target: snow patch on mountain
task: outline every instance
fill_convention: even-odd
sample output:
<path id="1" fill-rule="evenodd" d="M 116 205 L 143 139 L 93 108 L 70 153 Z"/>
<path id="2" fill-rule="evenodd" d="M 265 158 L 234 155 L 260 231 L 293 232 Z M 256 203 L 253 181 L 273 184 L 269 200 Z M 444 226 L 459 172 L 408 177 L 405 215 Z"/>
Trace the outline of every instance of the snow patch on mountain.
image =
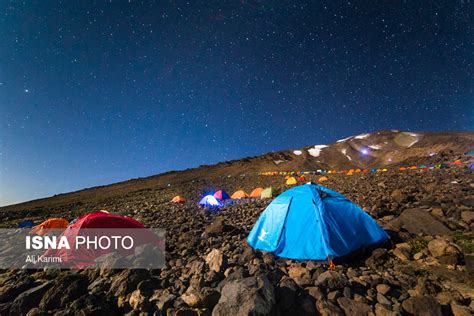
<path id="1" fill-rule="evenodd" d="M 311 156 L 315 157 L 319 157 L 320 153 L 321 153 L 322 149 L 328 147 L 327 145 L 316 145 L 312 148 L 308 149 L 308 152 Z"/>
<path id="2" fill-rule="evenodd" d="M 378 144 L 374 145 L 369 145 L 368 147 L 375 150 L 378 150 L 382 148 L 382 145 Z"/>
<path id="3" fill-rule="evenodd" d="M 414 144 L 418 142 L 418 139 L 414 139 L 411 143 L 406 146 L 409 148 L 414 145 Z"/>
<path id="4" fill-rule="evenodd" d="M 347 149 L 345 148 L 341 150 L 341 153 L 345 155 L 349 161 L 352 161 L 352 158 L 348 155 L 347 154 Z"/>
<path id="5" fill-rule="evenodd" d="M 302 154 L 302 151 L 300 150 L 294 150 L 293 153 L 298 156 Z"/>
<path id="6" fill-rule="evenodd" d="M 343 142 L 352 138 L 354 136 L 349 136 L 349 137 L 335 141 L 337 142 L 340 143 L 338 142 Z"/>
<path id="7" fill-rule="evenodd" d="M 369 134 L 361 134 L 356 136 L 353 138 L 360 139 L 365 139 L 371 135 Z"/>

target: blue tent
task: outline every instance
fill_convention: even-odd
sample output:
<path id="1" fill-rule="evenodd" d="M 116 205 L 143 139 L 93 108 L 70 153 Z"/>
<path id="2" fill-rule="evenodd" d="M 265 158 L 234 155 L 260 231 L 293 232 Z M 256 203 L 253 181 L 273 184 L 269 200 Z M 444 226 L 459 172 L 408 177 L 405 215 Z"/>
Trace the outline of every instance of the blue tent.
<path id="1" fill-rule="evenodd" d="M 247 241 L 253 248 L 272 252 L 277 256 L 291 259 L 324 260 L 344 256 L 363 247 L 384 242 L 389 238 L 386 232 L 366 213 L 362 209 L 342 195 L 325 187 L 309 183 L 288 190 L 278 196 L 263 212 L 248 236 Z"/>
<path id="2" fill-rule="evenodd" d="M 32 220 L 26 220 L 22 221 L 22 222 L 18 224 L 18 228 L 30 228 L 34 226 L 34 224 Z"/>
<path id="3" fill-rule="evenodd" d="M 208 207 L 216 207 L 220 206 L 220 204 L 218 200 L 212 195 L 206 195 L 200 200 L 199 205 L 202 205 Z"/>
<path id="4" fill-rule="evenodd" d="M 463 153 L 466 155 L 474 155 L 474 151 L 469 151 L 467 152 Z"/>

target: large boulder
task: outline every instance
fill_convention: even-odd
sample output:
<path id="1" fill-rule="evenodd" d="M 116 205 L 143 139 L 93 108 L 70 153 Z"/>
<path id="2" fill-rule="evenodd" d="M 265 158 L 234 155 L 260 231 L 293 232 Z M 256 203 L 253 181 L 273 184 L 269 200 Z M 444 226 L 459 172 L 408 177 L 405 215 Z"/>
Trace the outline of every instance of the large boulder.
<path id="1" fill-rule="evenodd" d="M 268 279 L 264 275 L 257 277 L 250 277 L 240 280 L 236 280 L 228 283 L 223 287 L 220 298 L 212 313 L 213 316 L 228 315 L 269 315 L 272 313 L 275 303 L 274 289 Z"/>
<path id="2" fill-rule="evenodd" d="M 444 239 L 440 238 L 439 238 L 431 240 L 428 244 L 428 250 L 430 251 L 431 255 L 435 257 L 436 258 L 442 257 L 444 255 L 451 253 L 457 253 L 461 252 L 457 249 L 457 247 L 452 244 L 448 241 Z"/>
<path id="3" fill-rule="evenodd" d="M 311 274 L 310 272 L 307 268 L 299 266 L 293 266 L 295 267 L 291 267 L 288 269 L 288 273 L 289 277 L 293 279 L 299 286 L 310 285 L 312 282 L 311 278 Z"/>
<path id="4" fill-rule="evenodd" d="M 224 271 L 227 266 L 227 259 L 225 255 L 219 250 L 217 249 L 213 249 L 206 257 L 206 262 L 208 265 L 211 271 L 217 272 L 221 272 Z"/>
<path id="5" fill-rule="evenodd" d="M 414 315 L 425 316 L 442 316 L 442 312 L 440 304 L 431 296 L 415 296 L 403 301 L 402 306 L 405 311 L 409 313 Z"/>
<path id="6" fill-rule="evenodd" d="M 33 288 L 32 288 L 22 293 L 14 300 L 12 305 L 10 309 L 10 314 L 17 315 L 25 314 L 31 309 L 37 306 L 41 300 L 43 296 L 53 285 L 53 281 L 48 281 L 38 286 Z"/>
<path id="7" fill-rule="evenodd" d="M 346 315 L 357 316 L 365 316 L 370 315 L 374 312 L 372 312 L 372 308 L 368 305 L 362 302 L 358 302 L 345 297 L 340 297 L 337 301 L 339 305 L 344 311 Z"/>
<path id="8" fill-rule="evenodd" d="M 468 224 L 472 224 L 470 223 L 474 222 L 474 211 L 463 211 L 462 213 L 461 211 L 461 216 L 462 220 L 463 220 Z"/>
<path id="9" fill-rule="evenodd" d="M 79 274 L 74 273 L 72 274 L 66 274 L 56 279 L 54 286 L 50 287 L 46 292 L 39 303 L 39 307 L 44 310 L 52 310 L 57 309 L 61 307 L 65 307 L 68 303 L 73 301 L 81 296 L 87 292 L 88 280 L 86 276 Z"/>
<path id="10" fill-rule="evenodd" d="M 339 289 L 343 289 L 348 283 L 348 281 L 346 277 L 342 274 L 338 272 L 334 271 L 328 270 L 319 275 L 317 279 L 317 283 L 320 288 L 324 288 L 329 290 L 328 291 L 338 290 Z"/>
<path id="11" fill-rule="evenodd" d="M 374 250 L 373 250 L 372 254 L 366 259 L 365 264 L 368 267 L 375 269 L 382 267 L 384 267 L 385 263 L 389 258 L 388 250 L 384 248 L 378 248 Z"/>
<path id="12" fill-rule="evenodd" d="M 432 216 L 426 211 L 419 209 L 408 209 L 403 211 L 399 217 L 393 220 L 388 224 L 389 228 L 400 231 L 399 230 L 403 229 L 407 231 L 412 234 L 419 235 L 417 234 L 436 235 L 446 235 L 450 233 L 450 230 L 441 222 Z M 423 223 L 422 225 L 419 223 Z"/>
<path id="13" fill-rule="evenodd" d="M 226 224 L 225 219 L 224 217 L 218 216 L 213 221 L 210 225 L 205 228 L 205 233 L 206 233 L 211 236 L 213 235 L 216 236 L 224 232 L 230 231 L 234 228 L 230 225 Z"/>

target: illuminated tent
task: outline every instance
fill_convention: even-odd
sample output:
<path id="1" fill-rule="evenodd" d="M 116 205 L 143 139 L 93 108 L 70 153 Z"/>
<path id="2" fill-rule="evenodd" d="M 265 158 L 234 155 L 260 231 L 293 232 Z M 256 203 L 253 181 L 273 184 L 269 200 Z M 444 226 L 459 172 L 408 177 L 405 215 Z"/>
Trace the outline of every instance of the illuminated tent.
<path id="1" fill-rule="evenodd" d="M 297 180 L 293 177 L 289 177 L 286 182 L 287 185 L 292 185 L 297 184 Z"/>
<path id="2" fill-rule="evenodd" d="M 230 198 L 229 194 L 223 190 L 220 190 L 214 193 L 214 195 L 215 199 L 220 200 L 225 200 Z"/>
<path id="3" fill-rule="evenodd" d="M 457 160 L 452 163 L 454 165 L 461 165 L 462 164 L 461 160 Z"/>
<path id="4" fill-rule="evenodd" d="M 239 191 L 234 192 L 231 197 L 233 199 L 240 199 L 249 197 L 249 196 L 246 192 L 242 190 L 237 190 Z"/>
<path id="5" fill-rule="evenodd" d="M 300 178 L 299 176 L 297 180 L 300 181 L 306 181 L 306 178 L 304 176 L 300 176 Z"/>
<path id="6" fill-rule="evenodd" d="M 323 176 L 319 178 L 318 181 L 318 182 L 322 182 L 330 180 L 325 176 Z"/>
<path id="7" fill-rule="evenodd" d="M 31 228 L 35 225 L 34 224 L 32 220 L 26 220 L 22 221 L 22 222 L 18 224 L 18 228 Z"/>
<path id="8" fill-rule="evenodd" d="M 186 201 L 187 200 L 183 197 L 178 195 L 174 197 L 173 198 L 171 201 L 173 203 L 182 203 Z"/>
<path id="9" fill-rule="evenodd" d="M 73 268 L 82 269 L 95 264 L 97 258 L 113 251 L 112 247 L 105 248 L 97 247 L 88 247 L 84 244 L 76 246 L 76 236 L 86 236 L 89 238 L 98 238 L 111 235 L 113 230 L 113 236 L 125 236 L 131 234 L 119 229 L 145 229 L 139 236 L 134 236 L 133 241 L 135 246 L 128 250 L 117 250 L 117 253 L 123 256 L 133 255 L 136 246 L 147 244 L 152 244 L 164 251 L 164 242 L 157 237 L 153 232 L 147 229 L 139 222 L 133 218 L 114 214 L 102 210 L 87 214 L 78 218 L 76 222 L 68 226 L 60 236 L 66 236 L 70 245 L 71 249 L 61 248 L 63 249 L 49 249 L 43 256 L 48 256 L 61 257 L 63 263 L 68 264 Z M 110 233 L 106 232 L 110 229 Z"/>
<path id="10" fill-rule="evenodd" d="M 261 197 L 262 199 L 267 198 L 272 198 L 273 196 L 273 191 L 272 187 L 268 187 L 264 189 L 261 193 Z"/>
<path id="11" fill-rule="evenodd" d="M 201 205 L 207 207 L 216 207 L 220 206 L 220 202 L 212 195 L 206 195 L 200 200 L 199 205 Z"/>
<path id="12" fill-rule="evenodd" d="M 250 197 L 255 198 L 260 198 L 261 196 L 261 194 L 263 190 L 263 188 L 259 187 L 257 188 L 256 188 L 250 193 Z"/>
<path id="13" fill-rule="evenodd" d="M 301 260 L 324 260 L 347 255 L 364 247 L 381 243 L 389 238 L 386 232 L 378 225 L 376 221 L 359 207 L 344 196 L 323 186 L 311 184 L 305 184 L 290 189 L 279 195 L 263 212 L 253 227 L 247 239 L 248 244 L 255 249 L 271 252 L 280 257 Z"/>
<path id="14" fill-rule="evenodd" d="M 30 234 L 44 235 L 47 231 L 49 229 L 65 229 L 69 224 L 68 220 L 67 220 L 63 218 L 50 218 L 38 225 L 33 227 L 33 228 L 30 232 Z"/>

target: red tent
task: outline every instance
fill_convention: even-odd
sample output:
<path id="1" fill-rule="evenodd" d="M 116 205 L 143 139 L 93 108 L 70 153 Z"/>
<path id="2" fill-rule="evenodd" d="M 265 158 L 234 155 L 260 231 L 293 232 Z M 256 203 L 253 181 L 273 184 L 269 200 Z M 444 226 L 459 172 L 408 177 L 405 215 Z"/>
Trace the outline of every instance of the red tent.
<path id="1" fill-rule="evenodd" d="M 132 218 L 108 213 L 107 211 L 97 211 L 85 215 L 81 217 L 74 223 L 67 227 L 61 236 L 66 236 L 72 249 L 57 249 L 59 250 L 50 249 L 43 256 L 54 256 L 61 257 L 63 263 L 70 263 L 72 267 L 80 269 L 85 268 L 95 263 L 95 259 L 105 254 L 112 252 L 113 250 L 90 247 L 89 249 L 84 245 L 79 245 L 77 250 L 75 246 L 76 236 L 100 237 L 109 235 L 108 229 L 115 229 L 113 235 L 120 235 L 119 229 L 144 229 L 144 231 L 140 233 L 139 238 L 134 238 L 134 247 L 127 251 L 117 251 L 120 255 L 125 256 L 133 254 L 135 247 L 141 245 L 149 243 L 156 245 L 159 249 L 164 250 L 164 242 L 157 237 L 153 232 L 147 229 L 139 222 Z"/>
<path id="2" fill-rule="evenodd" d="M 220 190 L 214 193 L 214 197 L 218 200 L 223 200 L 230 199 L 230 197 L 228 193 L 223 190 Z"/>

